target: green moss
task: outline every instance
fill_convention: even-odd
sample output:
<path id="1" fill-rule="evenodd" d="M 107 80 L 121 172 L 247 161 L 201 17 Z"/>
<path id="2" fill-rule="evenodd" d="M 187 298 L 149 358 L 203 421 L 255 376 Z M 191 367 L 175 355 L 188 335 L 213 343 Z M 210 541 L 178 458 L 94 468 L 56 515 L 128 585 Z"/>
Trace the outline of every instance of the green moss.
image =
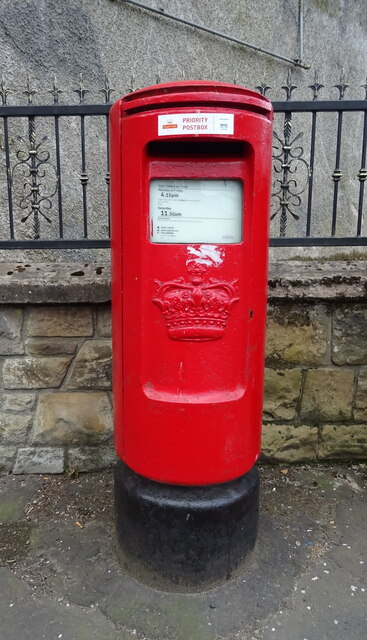
<path id="1" fill-rule="evenodd" d="M 340 11 L 340 3 L 335 0 L 312 0 L 312 5 L 322 13 L 332 18 L 338 18 Z"/>
<path id="2" fill-rule="evenodd" d="M 213 640 L 215 636 L 214 630 L 208 624 L 208 617 L 206 606 L 202 603 L 202 607 L 189 596 L 178 595 L 164 600 L 165 606 L 134 602 L 110 603 L 107 614 L 116 624 L 125 626 L 129 629 L 136 628 L 137 632 L 158 640 L 166 636 L 172 640 Z"/>
<path id="3" fill-rule="evenodd" d="M 29 538 L 29 544 L 30 548 L 34 549 L 35 548 L 40 547 L 41 543 L 41 539 L 40 532 L 38 528 L 33 528 L 30 533 Z"/>
<path id="4" fill-rule="evenodd" d="M 334 479 L 331 474 L 324 473 L 320 474 L 319 473 L 315 473 L 311 470 L 301 475 L 306 485 L 308 484 L 312 486 L 317 487 L 316 486 L 325 491 L 331 491 L 334 486 Z"/>
<path id="5" fill-rule="evenodd" d="M 0 523 L 5 524 L 13 521 L 19 519 L 23 515 L 24 501 L 22 498 L 16 498 L 2 497 L 0 504 Z"/>
<path id="6" fill-rule="evenodd" d="M 298 327 L 309 327 L 312 323 L 310 317 L 309 308 L 305 307 L 298 303 L 297 305 L 289 306 L 285 309 L 281 306 L 272 308 L 269 314 L 269 318 L 278 324 L 283 327 L 293 326 Z"/>

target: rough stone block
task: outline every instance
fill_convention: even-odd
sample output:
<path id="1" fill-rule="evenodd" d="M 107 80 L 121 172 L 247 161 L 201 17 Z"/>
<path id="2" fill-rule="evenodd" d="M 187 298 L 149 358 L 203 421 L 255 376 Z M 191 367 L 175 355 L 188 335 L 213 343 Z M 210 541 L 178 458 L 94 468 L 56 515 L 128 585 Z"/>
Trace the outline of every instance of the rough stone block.
<path id="1" fill-rule="evenodd" d="M 367 420 L 367 369 L 362 369 L 359 375 L 358 380 L 356 399 L 355 407 L 354 416 L 356 420 Z"/>
<path id="2" fill-rule="evenodd" d="M 93 335 L 93 322 L 91 308 L 80 306 L 59 305 L 61 306 L 48 306 L 32 307 L 28 318 L 27 329 L 28 335 L 40 337 L 65 337 L 88 336 Z"/>
<path id="3" fill-rule="evenodd" d="M 53 474 L 63 473 L 64 469 L 64 452 L 63 448 L 53 447 L 42 448 L 30 447 L 19 448 L 17 455 L 13 471 L 14 474 L 30 474 L 34 473 Z"/>
<path id="4" fill-rule="evenodd" d="M 108 441 L 112 433 L 112 409 L 107 393 L 101 392 L 69 392 L 58 392 L 56 393 L 45 393 L 40 396 L 35 417 L 32 438 L 32 442 L 36 444 L 51 444 L 55 445 L 68 444 L 93 444 Z"/>
<path id="5" fill-rule="evenodd" d="M 30 411 L 33 407 L 35 403 L 37 397 L 36 393 L 26 393 L 18 391 L 13 393 L 0 393 L 0 405 L 1 409 L 5 412 L 16 413 L 21 413 L 26 411 Z"/>
<path id="6" fill-rule="evenodd" d="M 302 373 L 299 369 L 278 370 L 266 369 L 265 374 L 264 403 L 264 419 L 281 419 L 290 420 L 294 418 L 300 390 Z"/>
<path id="7" fill-rule="evenodd" d="M 112 355 L 111 342 L 106 340 L 89 340 L 83 344 L 76 357 L 73 368 L 67 387 L 71 389 L 110 389 L 112 382 Z"/>
<path id="8" fill-rule="evenodd" d="M 267 460 L 280 462 L 291 463 L 306 461 L 311 461 L 316 459 L 317 442 L 318 435 L 316 427 L 305 426 L 279 425 L 269 424 L 263 426 L 262 437 L 262 457 Z"/>
<path id="9" fill-rule="evenodd" d="M 16 454 L 16 447 L 6 446 L 0 446 L 0 473 L 9 473 L 12 471 Z"/>
<path id="10" fill-rule="evenodd" d="M 72 355 L 76 353 L 78 346 L 78 342 L 65 339 L 59 339 L 55 338 L 51 339 L 34 338 L 30 338 L 27 343 L 27 352 L 32 355 L 40 356 L 53 355 Z"/>
<path id="11" fill-rule="evenodd" d="M 348 305 L 336 309 L 333 316 L 332 347 L 332 359 L 334 363 L 339 365 L 346 364 L 367 364 L 367 307 L 359 305 Z"/>
<path id="12" fill-rule="evenodd" d="M 13 414 L 0 412 L 0 442 L 3 444 L 23 444 L 26 442 L 28 433 L 32 419 L 31 415 Z"/>
<path id="13" fill-rule="evenodd" d="M 267 365 L 274 367 L 284 364 L 292 364 L 311 365 L 324 364 L 327 350 L 327 331 L 328 319 L 323 306 L 302 306 L 298 304 L 270 307 L 268 312 L 267 327 L 266 358 Z"/>
<path id="14" fill-rule="evenodd" d="M 106 338 L 111 337 L 112 330 L 111 329 L 111 309 L 109 304 L 108 306 L 104 306 L 97 311 L 97 332 L 100 337 L 104 337 Z"/>
<path id="15" fill-rule="evenodd" d="M 340 370 L 327 368 L 306 371 L 306 376 L 301 407 L 301 418 L 318 423 L 327 420 L 334 420 L 338 421 L 352 418 L 352 409 L 354 378 L 354 372 L 351 370 Z"/>
<path id="16" fill-rule="evenodd" d="M 23 318 L 22 309 L 6 307 L 1 309 L 0 310 L 0 355 L 11 355 L 24 353 L 24 346 L 21 337 L 21 333 Z"/>
<path id="17" fill-rule="evenodd" d="M 363 459 L 367 458 L 367 424 L 362 425 L 323 425 L 320 430 L 320 439 L 318 453 L 319 459 L 349 459 L 356 458 Z"/>
<path id="18" fill-rule="evenodd" d="M 75 470 L 81 472 L 88 472 L 103 469 L 112 466 L 118 459 L 116 454 L 112 445 L 108 447 L 103 446 L 87 447 L 80 447 L 70 448 L 67 453 L 68 459 L 68 466 L 69 470 Z"/>
<path id="19" fill-rule="evenodd" d="M 13 358 L 5 361 L 3 371 L 3 377 L 4 387 L 7 389 L 51 388 L 60 386 L 71 360 L 69 357 L 36 357 L 31 356 L 20 358 Z"/>

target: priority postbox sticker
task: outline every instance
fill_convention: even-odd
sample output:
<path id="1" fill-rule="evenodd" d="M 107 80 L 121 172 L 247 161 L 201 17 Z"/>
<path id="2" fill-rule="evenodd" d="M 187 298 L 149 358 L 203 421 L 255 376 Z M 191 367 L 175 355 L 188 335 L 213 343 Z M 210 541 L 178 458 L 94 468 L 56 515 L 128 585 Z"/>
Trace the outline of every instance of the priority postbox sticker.
<path id="1" fill-rule="evenodd" d="M 229 135 L 233 135 L 234 131 L 234 114 L 222 113 L 197 113 L 167 114 L 158 116 L 158 136 L 184 135 L 188 134 L 193 135 L 218 134 Z"/>

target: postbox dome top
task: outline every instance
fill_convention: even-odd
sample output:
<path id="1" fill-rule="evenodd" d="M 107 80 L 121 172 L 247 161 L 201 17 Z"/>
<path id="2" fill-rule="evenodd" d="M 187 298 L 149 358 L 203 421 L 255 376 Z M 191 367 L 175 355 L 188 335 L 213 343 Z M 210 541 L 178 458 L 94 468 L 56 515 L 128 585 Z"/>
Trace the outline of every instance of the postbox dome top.
<path id="1" fill-rule="evenodd" d="M 271 118 L 272 106 L 270 101 L 259 93 L 253 90 L 233 84 L 218 81 L 200 80 L 188 80 L 154 85 L 134 91 L 120 99 L 121 109 L 127 115 L 131 112 L 135 112 L 162 108 L 192 106 L 213 106 L 242 109 L 261 112 Z"/>

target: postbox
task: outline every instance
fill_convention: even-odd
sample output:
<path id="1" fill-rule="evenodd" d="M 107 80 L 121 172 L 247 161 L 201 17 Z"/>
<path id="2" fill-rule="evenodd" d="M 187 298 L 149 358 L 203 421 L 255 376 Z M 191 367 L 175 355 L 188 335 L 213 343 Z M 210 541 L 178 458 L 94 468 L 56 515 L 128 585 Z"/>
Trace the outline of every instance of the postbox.
<path id="1" fill-rule="evenodd" d="M 272 120 L 271 103 L 260 94 L 241 87 L 220 82 L 189 81 L 157 85 L 133 92 L 114 104 L 110 116 L 111 164 L 113 368 L 115 443 L 120 462 L 117 467 L 115 495 L 119 538 L 126 565 L 142 563 L 147 570 L 179 583 L 184 572 L 189 582 L 228 574 L 228 548 L 221 566 L 220 549 L 228 524 L 233 521 L 231 544 L 241 548 L 232 554 L 236 565 L 256 539 L 258 478 L 254 466 L 260 451 L 263 388 Z M 167 543 L 166 556 L 160 549 L 163 535 Z M 249 524 L 249 513 L 256 522 Z"/>

